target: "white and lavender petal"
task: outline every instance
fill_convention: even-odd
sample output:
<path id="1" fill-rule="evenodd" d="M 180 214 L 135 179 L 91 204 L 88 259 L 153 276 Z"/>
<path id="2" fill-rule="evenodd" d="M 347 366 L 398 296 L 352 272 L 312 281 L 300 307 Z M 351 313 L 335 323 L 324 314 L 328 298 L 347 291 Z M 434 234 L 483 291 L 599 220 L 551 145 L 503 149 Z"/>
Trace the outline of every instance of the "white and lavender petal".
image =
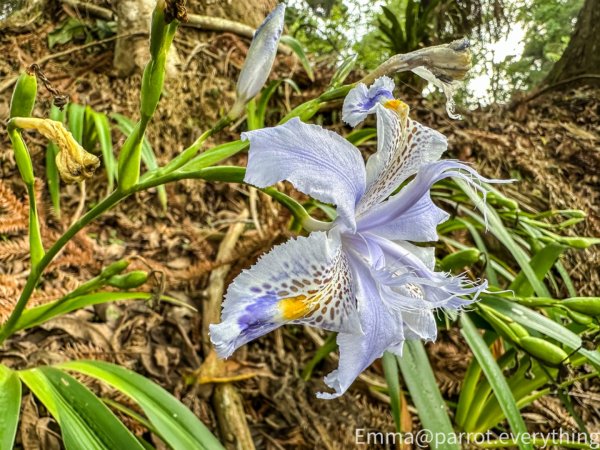
<path id="1" fill-rule="evenodd" d="M 400 240 L 418 242 L 433 242 L 438 240 L 437 226 L 445 221 L 449 218 L 449 214 L 434 204 L 431 199 L 430 192 L 426 191 L 422 197 L 418 199 L 415 203 L 411 203 L 402 214 L 377 226 L 372 227 L 368 227 L 368 231 L 373 234 L 395 241 Z M 384 205 L 369 214 L 369 220 L 376 221 L 378 212 L 383 212 L 388 213 Z M 368 224 L 369 221 L 365 220 L 364 224 Z"/>
<path id="2" fill-rule="evenodd" d="M 334 392 L 318 392 L 317 397 L 324 399 L 333 399 L 343 394 L 362 371 L 369 367 L 374 360 L 382 356 L 386 349 L 400 347 L 404 339 L 401 317 L 393 311 L 386 307 L 382 300 L 379 285 L 371 273 L 369 266 L 357 254 L 350 254 L 349 256 L 352 273 L 356 283 L 357 294 L 361 324 L 364 331 L 363 335 L 339 333 L 337 338 L 340 354 L 339 367 L 325 377 L 325 382 Z"/>
<path id="3" fill-rule="evenodd" d="M 369 89 L 364 83 L 360 83 L 347 94 L 344 101 L 342 111 L 342 120 L 351 126 L 354 127 L 364 120 L 369 114 L 374 112 L 376 107 L 380 102 L 393 99 L 393 90 L 395 86 L 393 80 L 386 75 L 377 79 Z"/>
<path id="4" fill-rule="evenodd" d="M 353 284 L 346 255 L 343 250 L 339 236 L 316 232 L 307 237 L 299 237 L 276 247 L 269 253 L 265 255 L 251 268 L 242 272 L 229 287 L 223 306 L 222 323 L 210 326 L 211 339 L 220 357 L 227 357 L 240 346 L 269 332 L 286 323 L 306 324 L 330 330 L 351 333 L 361 333 L 360 322 L 357 314 Z"/>
<path id="5" fill-rule="evenodd" d="M 242 139 L 250 141 L 249 158 L 245 182 L 260 187 L 266 187 L 284 180 L 290 181 L 298 190 L 323 202 L 335 204 L 341 220 L 351 229 L 355 229 L 355 206 L 365 191 L 365 166 L 359 150 L 339 135 L 316 125 L 306 124 L 295 118 L 280 126 L 242 133 Z"/>
<path id="6" fill-rule="evenodd" d="M 399 220 L 413 208 L 418 207 L 425 207 L 432 214 L 438 215 L 441 219 L 442 214 L 437 211 L 423 198 L 429 195 L 429 191 L 435 183 L 445 178 L 454 177 L 467 181 L 471 186 L 485 194 L 487 192 L 481 183 L 501 183 L 510 182 L 510 180 L 493 180 L 482 177 L 472 168 L 460 162 L 451 160 L 443 160 L 421 167 L 414 180 L 409 183 L 397 194 L 391 197 L 386 201 L 377 205 L 363 213 L 357 220 L 358 229 L 364 232 L 371 231 L 379 227 L 385 227 L 395 221 Z M 436 219 L 428 219 L 429 223 L 434 223 Z M 410 237 L 405 240 L 414 240 Z"/>
<path id="7" fill-rule="evenodd" d="M 377 109 L 378 151 L 370 157 L 367 163 L 367 189 L 357 208 L 359 214 L 380 203 L 396 190 L 399 185 L 426 165 L 438 160 L 447 148 L 447 140 L 442 134 L 408 118 L 407 113 L 403 111 L 399 114 L 392 109 L 379 105 Z"/>
<path id="8" fill-rule="evenodd" d="M 422 293 L 413 297 L 423 299 L 425 303 L 421 303 L 422 309 L 430 309 L 443 308 L 449 310 L 457 310 L 475 301 L 480 293 L 487 287 L 487 283 L 483 282 L 478 284 L 471 281 L 462 276 L 455 276 L 442 272 L 435 272 L 420 253 L 414 252 L 415 246 L 402 245 L 377 236 L 370 236 L 371 240 L 380 246 L 386 257 L 386 263 L 387 273 L 385 277 L 379 277 L 381 283 L 395 291 L 402 294 L 398 289 L 408 289 L 414 292 Z"/>

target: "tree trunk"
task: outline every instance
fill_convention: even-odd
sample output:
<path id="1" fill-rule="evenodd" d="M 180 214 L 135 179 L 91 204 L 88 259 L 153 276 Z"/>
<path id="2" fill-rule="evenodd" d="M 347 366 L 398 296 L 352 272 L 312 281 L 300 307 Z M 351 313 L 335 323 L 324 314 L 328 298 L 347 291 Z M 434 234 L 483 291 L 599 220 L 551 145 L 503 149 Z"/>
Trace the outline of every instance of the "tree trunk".
<path id="1" fill-rule="evenodd" d="M 569 43 L 561 58 L 554 66 L 542 84 L 550 86 L 559 83 L 580 83 L 600 85 L 600 0 L 586 0 L 578 16 L 576 26 Z"/>

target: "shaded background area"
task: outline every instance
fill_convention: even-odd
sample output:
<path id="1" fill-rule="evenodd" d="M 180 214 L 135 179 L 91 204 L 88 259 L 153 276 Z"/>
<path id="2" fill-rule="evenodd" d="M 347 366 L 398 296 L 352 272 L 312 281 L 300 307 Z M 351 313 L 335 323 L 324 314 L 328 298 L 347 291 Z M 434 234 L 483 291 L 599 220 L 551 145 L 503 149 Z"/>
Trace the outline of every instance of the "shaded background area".
<path id="1" fill-rule="evenodd" d="M 590 216 L 575 231 L 589 236 L 600 236 L 600 153 L 600 93 L 594 81 L 600 76 L 600 65 L 586 57 L 586 47 L 568 48 L 583 1 L 538 0 L 524 3 L 495 0 L 482 1 L 380 2 L 290 1 L 286 28 L 309 50 L 316 77 L 311 81 L 294 55 L 279 55 L 271 79 L 286 79 L 270 102 L 267 123 L 272 126 L 292 107 L 320 93 L 327 85 L 338 64 L 354 51 L 360 56 L 352 81 L 390 55 L 468 35 L 473 41 L 476 64 L 473 77 L 457 100 L 463 121 L 448 120 L 441 96 L 413 77 L 398 78 L 401 96 L 410 106 L 415 118 L 449 136 L 449 157 L 470 161 L 486 176 L 515 178 L 520 181 L 504 190 L 532 210 L 580 208 Z M 163 211 L 155 190 L 132 197 L 78 235 L 51 267 L 33 301 L 41 303 L 65 294 L 115 259 L 134 256 L 132 266 L 157 272 L 149 290 L 166 293 L 200 310 L 157 303 L 118 304 L 77 312 L 14 338 L 0 355 L 4 363 L 17 368 L 83 357 L 116 362 L 152 378 L 184 401 L 210 428 L 218 432 L 212 383 L 195 384 L 205 374 L 196 372 L 208 355 L 203 350 L 202 311 L 211 290 L 224 286 L 263 253 L 289 237 L 289 213 L 267 197 L 242 186 L 188 181 L 167 185 L 168 211 Z M 318 402 L 313 395 L 323 389 L 322 377 L 337 366 L 333 358 L 319 364 L 307 382 L 300 376 L 326 335 L 289 326 L 243 348 L 228 368 L 230 375 L 247 377 L 237 384 L 256 448 L 353 448 L 355 428 L 394 431 L 380 362 L 376 362 L 341 399 Z M 141 72 L 134 64 L 125 75 L 114 59 L 118 51 L 143 51 L 147 35 L 121 37 L 135 30 L 135 19 L 125 28 L 122 1 L 93 0 L 100 10 L 77 8 L 70 2 L 14 1 L 21 10 L 0 23 L 0 120 L 7 120 L 13 78 L 25 67 L 37 61 L 54 87 L 69 95 L 71 101 L 105 112 L 137 118 Z M 250 41 L 231 32 L 208 32 L 183 26 L 175 40 L 171 75 L 147 137 L 161 164 L 186 147 L 233 102 L 234 86 Z M 4 129 L 0 138 L 0 319 L 10 310 L 27 276 L 27 202 Z M 445 397 L 455 399 L 470 358 L 468 348 L 456 330 L 448 330 L 427 349 Z M 55 421 L 29 397 L 25 402 L 19 441 L 24 448 L 60 449 Z M 255 0 L 243 2 L 187 2 L 190 12 L 228 18 L 255 27 L 276 2 Z M 70 224 L 81 195 L 75 186 L 61 187 L 61 218 L 53 209 L 42 179 L 39 184 L 44 239 L 52 241 Z M 576 425 L 556 397 L 547 396 L 527 407 L 523 413 L 531 430 L 576 429 Z M 600 252 L 592 249 L 567 255 L 564 261 L 581 295 L 598 295 Z M 592 431 L 600 431 L 599 382 L 588 379 L 572 387 L 577 409 Z M 510 59 L 494 60 L 494 42 L 505 40 L 519 23 L 522 41 L 505 43 L 524 50 Z M 28 136 L 37 175 L 44 173 L 45 142 L 33 134 Z M 241 221 L 245 224 L 227 259 L 216 259 L 226 233 Z M 316 120 L 345 134 L 350 130 L 340 125 L 339 105 L 322 112 Z M 88 183 L 87 204 L 96 203 L 106 192 L 105 179 L 100 175 Z M 206 146 L 238 138 L 245 124 L 236 123 Z M 52 96 L 41 88 L 35 115 L 46 117 L 51 106 Z M 565 50 L 587 64 L 565 64 L 561 74 L 553 71 Z M 476 88 L 477 77 L 489 81 L 489 89 Z M 413 407 L 408 409 L 415 430 L 420 427 Z M 245 165 L 244 155 L 238 155 L 228 163 Z M 367 155 L 376 148 L 372 141 L 361 147 Z M 234 443 L 236 438 L 220 430 L 224 442 Z M 114 132 L 116 149 L 126 136 Z M 586 0 L 586 7 L 599 9 L 597 0 Z M 0 7 L 0 16 L 8 14 L 10 2 Z M 106 396 L 116 395 L 104 387 L 95 385 Z M 598 27 L 600 20 L 587 21 L 589 27 Z"/>

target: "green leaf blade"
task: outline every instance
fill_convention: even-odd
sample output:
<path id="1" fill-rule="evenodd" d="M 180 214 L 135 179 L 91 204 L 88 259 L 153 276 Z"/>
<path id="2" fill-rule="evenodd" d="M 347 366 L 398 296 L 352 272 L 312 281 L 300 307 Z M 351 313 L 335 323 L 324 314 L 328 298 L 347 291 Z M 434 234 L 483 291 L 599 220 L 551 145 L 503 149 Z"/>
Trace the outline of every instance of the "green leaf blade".
<path id="1" fill-rule="evenodd" d="M 505 378 L 495 359 L 475 326 L 467 314 L 462 314 L 461 319 L 462 333 L 473 352 L 492 388 L 512 429 L 513 435 L 520 436 L 526 435 L 527 429 L 523 420 L 511 391 Z M 521 442 L 518 445 L 521 450 L 534 450 L 530 443 Z"/>
<path id="2" fill-rule="evenodd" d="M 61 299 L 25 310 L 19 319 L 15 327 L 15 331 L 33 327 L 45 322 L 55 317 L 60 316 L 81 308 L 98 304 L 123 300 L 148 300 L 152 298 L 152 294 L 141 292 L 114 292 L 98 292 L 70 298 L 64 301 Z"/>
<path id="3" fill-rule="evenodd" d="M 65 446 L 69 450 L 86 450 L 90 449 L 107 450 L 119 449 L 136 450 L 145 449 L 134 436 L 98 398 L 87 388 L 68 374 L 58 369 L 51 367 L 41 367 L 20 372 L 19 376 L 47 408 L 60 425 Z"/>
<path id="4" fill-rule="evenodd" d="M 115 365 L 100 361 L 81 360 L 64 363 L 58 367 L 78 372 L 103 381 L 127 395 L 137 402 L 153 425 L 161 433 L 160 437 L 175 450 L 199 449 L 216 450 L 223 449 L 222 445 L 198 418 L 178 400 L 162 388 L 144 377 L 136 373 Z"/>
<path id="5" fill-rule="evenodd" d="M 291 48 L 298 57 L 307 75 L 311 81 L 314 81 L 314 73 L 312 67 L 304 50 L 301 43 L 296 39 L 289 35 L 283 35 L 280 42 L 285 45 Z"/>
<path id="6" fill-rule="evenodd" d="M 9 449 L 13 448 L 15 438 L 18 426 L 21 403 L 22 388 L 21 383 L 16 373 L 5 366 L 0 365 L 0 449 Z"/>
<path id="7" fill-rule="evenodd" d="M 402 357 L 397 358 L 406 385 L 416 407 L 424 429 L 438 435 L 442 434 L 446 437 L 434 447 L 438 450 L 460 450 L 459 446 L 452 439 L 455 435 L 444 400 L 440 392 L 424 347 L 420 341 L 411 341 L 405 343 Z"/>

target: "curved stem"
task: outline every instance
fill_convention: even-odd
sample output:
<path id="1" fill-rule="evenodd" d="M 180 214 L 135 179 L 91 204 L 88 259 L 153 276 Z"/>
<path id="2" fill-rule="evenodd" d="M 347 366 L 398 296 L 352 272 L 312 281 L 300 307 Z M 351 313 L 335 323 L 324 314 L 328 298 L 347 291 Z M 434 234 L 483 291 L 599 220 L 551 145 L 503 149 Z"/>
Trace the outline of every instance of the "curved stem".
<path id="1" fill-rule="evenodd" d="M 195 172 L 173 172 L 143 181 L 126 190 L 116 190 L 90 210 L 72 225 L 48 250 L 39 263 L 32 268 L 24 288 L 11 314 L 0 330 L 0 345 L 15 331 L 15 327 L 38 283 L 44 271 L 56 256 L 77 233 L 102 214 L 132 194 L 138 192 L 167 183 L 185 179 L 203 179 L 209 181 L 217 181 L 242 183 L 245 175 L 245 168 L 228 166 L 204 168 Z M 301 205 L 293 199 L 271 187 L 262 190 L 277 200 L 285 206 L 304 223 L 312 223 L 325 226 L 327 222 L 321 222 L 311 218 Z"/>
<path id="2" fill-rule="evenodd" d="M 38 264 L 33 266 L 21 295 L 14 308 L 11 314 L 0 330 L 0 344 L 6 340 L 12 333 L 17 322 L 25 309 L 28 302 L 44 270 L 63 247 L 83 228 L 93 220 L 110 208 L 118 203 L 134 191 L 132 189 L 124 192 L 114 192 L 106 198 L 72 225 L 48 250 Z"/>

